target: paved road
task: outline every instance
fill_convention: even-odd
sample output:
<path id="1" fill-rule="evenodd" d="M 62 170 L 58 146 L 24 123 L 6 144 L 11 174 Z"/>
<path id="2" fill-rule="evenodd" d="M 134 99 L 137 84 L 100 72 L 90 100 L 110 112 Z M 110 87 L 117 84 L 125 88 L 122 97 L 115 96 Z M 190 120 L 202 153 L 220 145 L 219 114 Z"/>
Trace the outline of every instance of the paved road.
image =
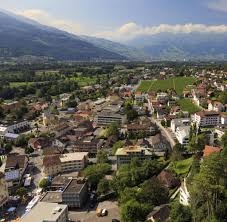
<path id="1" fill-rule="evenodd" d="M 151 117 L 151 119 L 150 117 L 151 121 L 157 125 L 161 131 L 162 134 L 170 143 L 172 149 L 176 144 L 176 143 L 171 133 L 172 132 L 167 131 L 169 130 L 167 129 L 161 125 L 161 123 L 157 120 Z"/>

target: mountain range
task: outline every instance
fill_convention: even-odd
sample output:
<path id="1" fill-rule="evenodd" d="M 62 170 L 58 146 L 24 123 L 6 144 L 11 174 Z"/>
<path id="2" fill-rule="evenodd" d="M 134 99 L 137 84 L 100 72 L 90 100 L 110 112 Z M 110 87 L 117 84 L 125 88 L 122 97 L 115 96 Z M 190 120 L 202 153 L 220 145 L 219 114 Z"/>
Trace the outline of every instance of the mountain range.
<path id="1" fill-rule="evenodd" d="M 115 42 L 101 38 L 75 35 L 58 29 L 40 24 L 32 20 L 6 12 L 0 12 L 0 57 L 18 57 L 26 55 L 37 56 L 44 56 L 60 60 L 92 61 L 111 60 L 168 60 L 172 61 L 183 60 L 227 60 L 227 33 L 204 33 L 196 32 L 184 34 L 163 33 L 147 36 L 140 36 L 122 43 Z"/>

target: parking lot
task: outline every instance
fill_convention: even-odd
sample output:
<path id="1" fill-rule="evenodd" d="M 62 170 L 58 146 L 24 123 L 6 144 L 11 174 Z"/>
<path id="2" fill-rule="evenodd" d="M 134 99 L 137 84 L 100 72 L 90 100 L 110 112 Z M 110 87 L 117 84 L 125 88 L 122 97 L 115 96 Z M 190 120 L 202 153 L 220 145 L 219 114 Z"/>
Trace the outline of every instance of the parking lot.
<path id="1" fill-rule="evenodd" d="M 110 222 L 113 220 L 111 219 L 116 219 L 120 220 L 120 210 L 118 205 L 116 201 L 103 201 L 105 202 L 100 202 L 97 207 L 97 208 L 94 209 L 89 211 L 89 212 L 85 210 L 83 211 L 70 211 L 69 214 L 69 219 L 70 219 L 76 222 Z M 96 209 L 99 209 L 107 209 L 108 213 L 108 215 L 103 217 L 98 217 L 96 214 Z"/>

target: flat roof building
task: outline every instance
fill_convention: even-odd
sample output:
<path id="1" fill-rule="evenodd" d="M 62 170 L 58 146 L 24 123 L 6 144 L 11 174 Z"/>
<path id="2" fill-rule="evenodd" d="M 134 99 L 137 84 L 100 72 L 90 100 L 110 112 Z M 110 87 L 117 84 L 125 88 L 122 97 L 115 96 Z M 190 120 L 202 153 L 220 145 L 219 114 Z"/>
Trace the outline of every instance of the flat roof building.
<path id="1" fill-rule="evenodd" d="M 68 209 L 67 205 L 63 205 L 63 204 L 60 205 L 56 203 L 43 202 L 39 202 L 30 212 L 25 215 L 21 218 L 21 222 L 67 222 L 68 216 Z"/>

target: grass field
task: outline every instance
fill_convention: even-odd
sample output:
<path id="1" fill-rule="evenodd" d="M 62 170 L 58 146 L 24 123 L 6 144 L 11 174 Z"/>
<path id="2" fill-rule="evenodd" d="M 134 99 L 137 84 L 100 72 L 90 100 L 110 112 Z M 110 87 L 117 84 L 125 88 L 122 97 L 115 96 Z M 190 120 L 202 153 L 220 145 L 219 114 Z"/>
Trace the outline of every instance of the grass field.
<path id="1" fill-rule="evenodd" d="M 163 91 L 170 89 L 174 89 L 178 95 L 181 95 L 183 91 L 187 85 L 192 85 L 196 80 L 195 78 L 191 77 L 173 77 L 175 78 L 171 78 L 164 80 L 149 80 L 141 81 L 141 83 L 137 90 L 139 91 L 146 92 L 152 91 L 156 91 L 156 92 L 160 90 Z"/>
<path id="2" fill-rule="evenodd" d="M 175 166 L 173 166 L 173 170 L 179 175 L 187 174 L 189 172 L 193 159 L 192 157 L 190 158 L 179 161 L 176 162 Z"/>
<path id="3" fill-rule="evenodd" d="M 178 101 L 178 105 L 181 107 L 182 111 L 187 111 L 191 114 L 195 113 L 201 110 L 201 108 L 196 105 L 189 99 L 182 99 Z"/>
<path id="4" fill-rule="evenodd" d="M 88 77 L 84 77 L 81 76 L 76 78 L 71 78 L 74 80 L 78 83 L 79 87 L 80 85 L 81 87 L 95 84 L 97 79 L 95 78 L 97 77 L 91 77 L 93 78 Z"/>

